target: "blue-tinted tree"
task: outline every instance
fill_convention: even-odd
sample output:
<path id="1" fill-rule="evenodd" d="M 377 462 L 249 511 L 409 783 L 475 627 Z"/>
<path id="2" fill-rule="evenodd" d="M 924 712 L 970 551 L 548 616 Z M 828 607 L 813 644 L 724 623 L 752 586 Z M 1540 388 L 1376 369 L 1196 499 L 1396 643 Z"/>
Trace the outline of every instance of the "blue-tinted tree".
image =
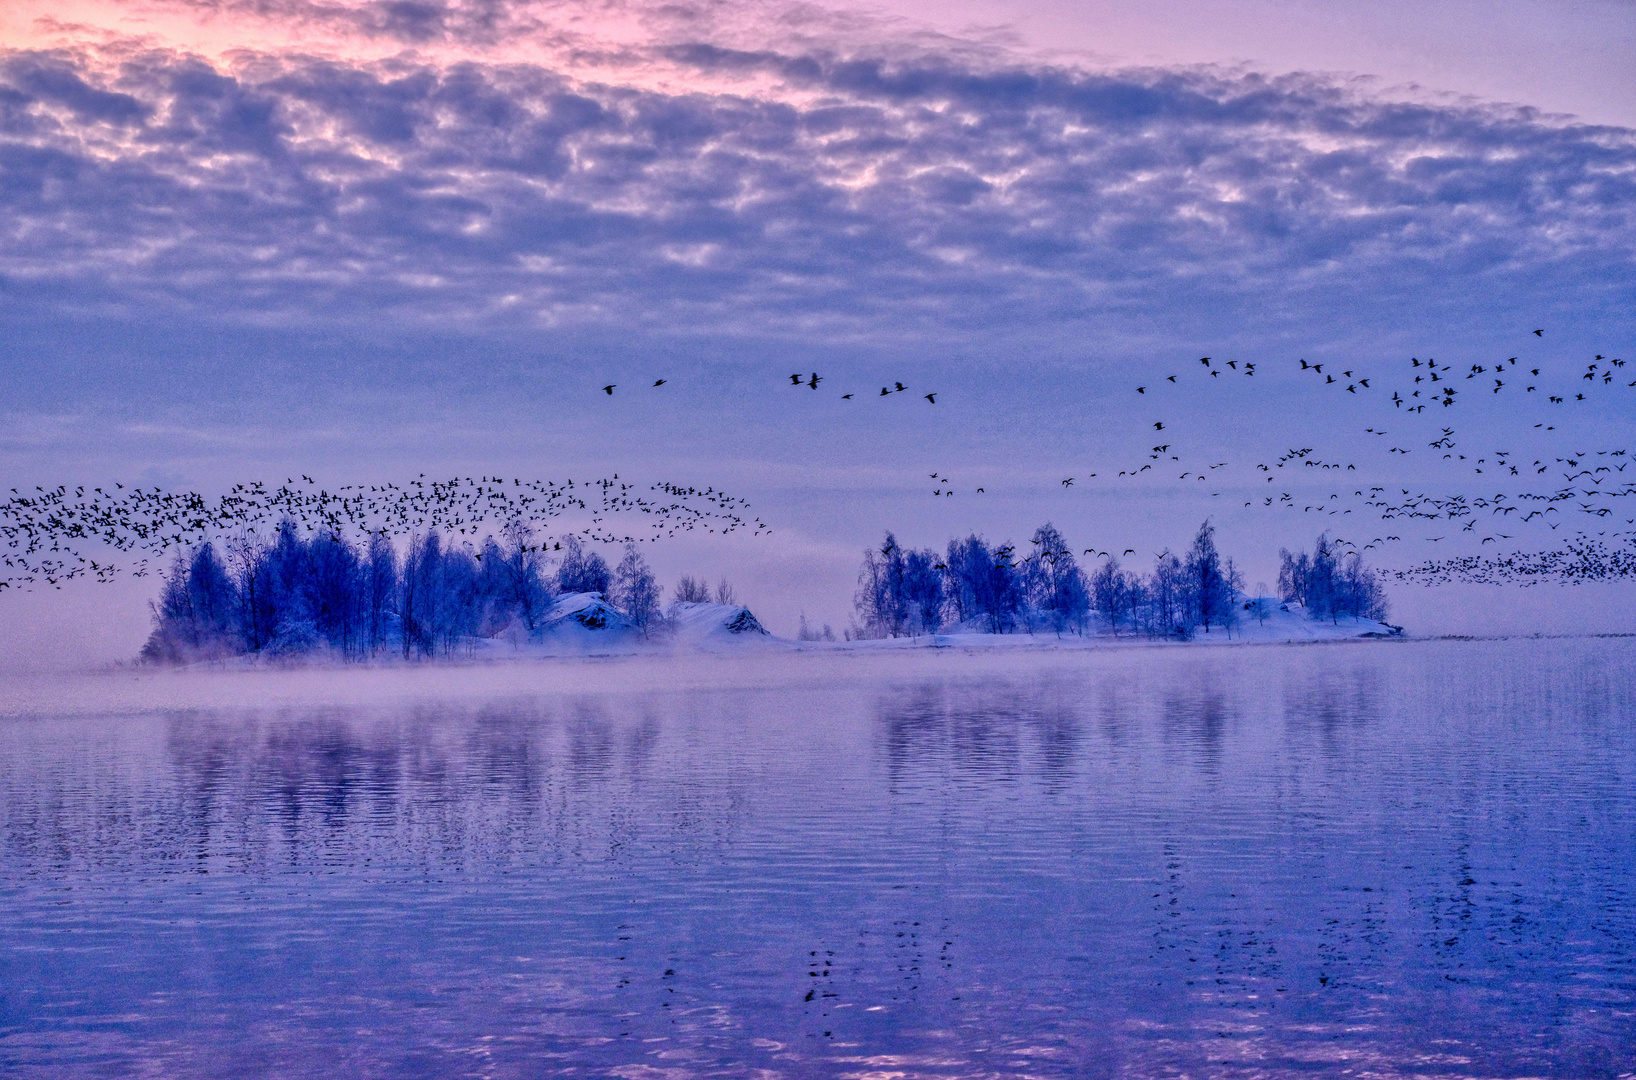
<path id="1" fill-rule="evenodd" d="M 502 529 L 501 543 L 485 545 L 485 567 L 492 558 L 498 582 L 497 587 L 499 599 L 520 618 L 529 634 L 535 631 L 550 602 L 550 591 L 545 578 L 546 559 L 541 545 L 535 545 L 533 531 L 522 521 L 512 521 Z M 494 550 L 492 556 L 487 550 L 491 545 Z"/>
<path id="2" fill-rule="evenodd" d="M 1232 618 L 1235 597 L 1233 584 L 1224 571 L 1215 543 L 1213 526 L 1208 520 L 1201 525 L 1184 562 L 1187 593 L 1186 598 L 1193 624 L 1204 627 L 1207 632 L 1214 626 L 1220 626 Z"/>
<path id="3" fill-rule="evenodd" d="M 903 610 L 905 624 L 910 634 L 936 634 L 942 627 L 945 598 L 945 567 L 934 551 L 926 549 L 908 551 L 904 554 L 899 607 Z"/>
<path id="4" fill-rule="evenodd" d="M 1147 602 L 1151 632 L 1167 636 L 1186 636 L 1191 633 L 1193 626 L 1187 570 L 1179 558 L 1167 551 L 1157 558 L 1154 570 L 1147 583 Z"/>
<path id="5" fill-rule="evenodd" d="M 1337 619 L 1343 615 L 1377 619 L 1384 619 L 1387 611 L 1383 591 L 1374 572 L 1364 566 L 1360 555 L 1356 552 L 1338 555 L 1326 534 L 1320 534 L 1310 557 L 1304 552 L 1295 554 L 1281 548 L 1278 587 L 1281 600 L 1299 602 L 1311 617 Z"/>
<path id="6" fill-rule="evenodd" d="M 677 582 L 673 591 L 673 600 L 677 603 L 709 603 L 710 593 L 707 582 L 702 578 L 695 578 L 690 575 L 683 575 Z"/>
<path id="7" fill-rule="evenodd" d="M 396 601 L 399 587 L 395 549 L 385 535 L 378 533 L 370 537 L 361 599 L 363 615 L 364 651 L 367 656 L 387 647 L 389 632 L 396 615 Z"/>
<path id="8" fill-rule="evenodd" d="M 229 655 L 240 651 L 238 628 L 237 594 L 212 545 L 205 542 L 188 558 L 179 553 L 166 579 L 160 599 L 154 606 L 155 626 L 142 651 L 143 658 L 157 662 L 184 662 L 189 660 Z"/>
<path id="9" fill-rule="evenodd" d="M 646 635 L 659 615 L 660 590 L 650 568 L 633 544 L 627 544 L 624 556 L 614 574 L 614 604 Z"/>
<path id="10" fill-rule="evenodd" d="M 1091 606 L 1091 596 L 1085 576 L 1078 566 L 1073 551 L 1053 524 L 1047 523 L 1036 530 L 1032 538 L 1033 551 L 1023 562 L 1022 583 L 1026 604 L 1036 616 L 1059 634 L 1070 629 L 1083 631 Z"/>
<path id="11" fill-rule="evenodd" d="M 906 632 L 906 618 L 904 584 L 905 559 L 892 533 L 888 532 L 880 549 L 866 549 L 859 574 L 855 604 L 866 636 L 881 638 L 898 636 Z"/>
<path id="12" fill-rule="evenodd" d="M 1089 588 L 1092 605 L 1108 620 L 1110 630 L 1118 632 L 1123 624 L 1129 624 L 1134 630 L 1137 616 L 1136 608 L 1140 590 L 1139 580 L 1133 575 L 1123 570 L 1117 557 L 1110 556 L 1097 570 L 1090 580 Z"/>
<path id="13" fill-rule="evenodd" d="M 308 544 L 305 580 L 296 584 L 296 590 L 304 595 L 315 631 L 330 647 L 345 655 L 362 649 L 362 603 L 363 565 L 354 547 L 334 532 L 319 532 Z"/>
<path id="14" fill-rule="evenodd" d="M 598 553 L 585 549 L 576 537 L 570 536 L 564 542 L 564 552 L 557 576 L 557 589 L 563 593 L 594 593 L 606 595 L 610 588 L 612 575 L 605 561 Z"/>

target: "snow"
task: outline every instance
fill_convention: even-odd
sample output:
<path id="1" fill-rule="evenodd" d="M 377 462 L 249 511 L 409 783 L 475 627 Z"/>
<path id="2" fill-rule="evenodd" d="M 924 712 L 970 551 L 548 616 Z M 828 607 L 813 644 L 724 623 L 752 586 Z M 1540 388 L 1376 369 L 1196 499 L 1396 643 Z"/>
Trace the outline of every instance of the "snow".
<path id="1" fill-rule="evenodd" d="M 978 649 L 1028 648 L 1073 649 L 1147 645 L 1158 647 L 1297 643 L 1403 637 L 1404 629 L 1384 622 L 1347 616 L 1335 618 L 1312 618 L 1299 604 L 1263 597 L 1240 601 L 1238 625 L 1230 628 L 1197 629 L 1190 639 L 1160 639 L 1128 631 L 1115 632 L 1102 625 L 1086 634 L 1022 631 L 1005 634 L 987 633 L 975 625 L 958 627 L 944 633 L 911 638 L 841 642 L 798 642 L 799 649 L 832 650 L 912 648 L 916 647 Z"/>
<path id="2" fill-rule="evenodd" d="M 539 634 L 531 637 L 514 634 L 476 644 L 473 658 L 498 658 L 508 656 L 604 655 L 712 651 L 789 644 L 768 634 L 750 610 L 742 606 L 713 603 L 673 603 L 662 618 L 645 632 L 598 593 L 577 593 L 560 596 L 543 618 Z"/>

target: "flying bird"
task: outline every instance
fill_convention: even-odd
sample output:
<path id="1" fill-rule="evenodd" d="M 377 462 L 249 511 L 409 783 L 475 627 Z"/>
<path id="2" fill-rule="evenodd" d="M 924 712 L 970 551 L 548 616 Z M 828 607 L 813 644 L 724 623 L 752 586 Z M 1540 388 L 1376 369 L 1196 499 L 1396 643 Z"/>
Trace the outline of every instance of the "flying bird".
<path id="1" fill-rule="evenodd" d="M 618 384 L 608 384 L 603 389 L 604 393 L 611 396 L 615 387 Z"/>
<path id="2" fill-rule="evenodd" d="M 931 403 L 935 405 L 935 393 L 929 393 L 925 395 L 925 399 Z"/>

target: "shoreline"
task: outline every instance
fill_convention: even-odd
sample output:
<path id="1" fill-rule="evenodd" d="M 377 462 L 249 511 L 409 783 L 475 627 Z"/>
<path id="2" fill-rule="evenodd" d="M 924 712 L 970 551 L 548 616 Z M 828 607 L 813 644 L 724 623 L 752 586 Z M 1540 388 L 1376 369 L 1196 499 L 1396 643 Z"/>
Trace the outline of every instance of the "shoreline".
<path id="1" fill-rule="evenodd" d="M 0 721 L 41 720 L 91 715 L 154 716 L 182 713 L 268 712 L 324 706 L 377 710 L 443 701 L 730 691 L 796 691 L 837 684 L 923 679 L 1028 678 L 1062 669 L 1088 675 L 1115 667 L 1104 662 L 1141 653 L 1154 658 L 1167 648 L 1179 666 L 1230 661 L 1236 652 L 1226 647 L 1283 648 L 1293 645 L 1395 645 L 1480 644 L 1514 641 L 1614 640 L 1636 638 L 1636 633 L 1598 633 L 1578 635 L 1544 635 L 1347 638 L 1307 641 L 1223 641 L 1206 649 L 1186 643 L 1102 640 L 1084 643 L 1029 643 L 1026 637 L 1000 645 L 878 648 L 797 647 L 726 651 L 498 657 L 392 664 L 249 665 L 228 663 L 165 668 L 134 664 L 75 673 L 0 673 Z"/>

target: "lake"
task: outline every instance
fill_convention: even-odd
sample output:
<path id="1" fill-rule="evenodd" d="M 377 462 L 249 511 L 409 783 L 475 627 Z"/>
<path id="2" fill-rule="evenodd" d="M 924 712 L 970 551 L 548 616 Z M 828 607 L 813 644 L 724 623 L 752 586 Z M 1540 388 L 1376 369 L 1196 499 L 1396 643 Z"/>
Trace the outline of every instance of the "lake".
<path id="1" fill-rule="evenodd" d="M 965 654 L 955 650 L 558 662 L 371 671 L 147 673 L 20 679 L 0 685 L 0 1070 L 13 1077 L 671 1077 L 1636 1076 L 1636 639 L 1588 638 Z"/>

